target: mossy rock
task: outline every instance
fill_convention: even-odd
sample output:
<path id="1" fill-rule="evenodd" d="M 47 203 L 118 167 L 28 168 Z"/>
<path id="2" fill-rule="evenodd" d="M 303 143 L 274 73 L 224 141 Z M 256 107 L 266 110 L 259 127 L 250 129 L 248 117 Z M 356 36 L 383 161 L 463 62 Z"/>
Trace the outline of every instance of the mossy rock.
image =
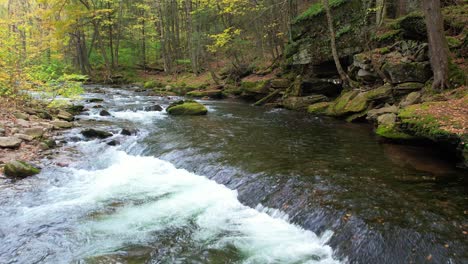
<path id="1" fill-rule="evenodd" d="M 320 102 L 311 105 L 307 108 L 307 112 L 311 114 L 322 114 L 326 112 L 328 108 L 331 104 L 330 102 Z"/>
<path id="2" fill-rule="evenodd" d="M 425 22 L 424 17 L 421 13 L 413 12 L 403 17 L 399 18 L 393 26 L 394 29 L 401 29 L 403 38 L 413 40 L 418 40 L 422 41 L 427 40 L 427 31 Z"/>
<path id="3" fill-rule="evenodd" d="M 393 125 L 385 125 L 381 124 L 383 125 L 379 125 L 375 132 L 378 135 L 384 138 L 396 140 L 408 140 L 415 139 L 415 137 L 409 134 L 403 132 L 399 130 L 397 126 Z"/>
<path id="4" fill-rule="evenodd" d="M 14 162 L 7 163 L 4 168 L 4 172 L 7 177 L 16 178 L 23 178 L 34 175 L 38 174 L 42 171 L 41 170 L 23 161 L 12 161 Z"/>
<path id="5" fill-rule="evenodd" d="M 208 111 L 206 107 L 203 105 L 195 101 L 190 100 L 186 100 L 186 101 L 181 100 L 170 105 L 166 110 L 169 114 L 174 115 L 206 115 Z"/>
<path id="6" fill-rule="evenodd" d="M 283 106 L 287 109 L 294 110 L 303 111 L 307 110 L 308 106 L 315 103 L 321 102 L 328 101 L 327 97 L 323 95 L 309 95 L 311 96 L 299 97 L 289 97 L 283 100 Z"/>
<path id="7" fill-rule="evenodd" d="M 389 61 L 382 66 L 382 70 L 390 80 L 394 84 L 398 84 L 410 82 L 415 82 L 424 83 L 429 80 L 432 76 L 432 71 L 429 62 L 398 62 L 396 63 Z"/>
<path id="8" fill-rule="evenodd" d="M 146 89 L 152 89 L 157 87 L 161 87 L 163 86 L 160 82 L 154 81 L 148 81 L 144 83 L 143 87 Z"/>
<path id="9" fill-rule="evenodd" d="M 264 80 L 262 81 L 253 82 L 247 81 L 242 81 L 241 84 L 242 91 L 246 93 L 263 93 L 267 92 L 267 85 L 269 82 Z"/>
<path id="10" fill-rule="evenodd" d="M 209 90 L 201 91 L 195 90 L 197 91 L 191 91 L 186 94 L 186 96 L 198 98 L 207 97 L 214 99 L 221 99 L 223 96 L 223 94 L 221 90 Z"/>

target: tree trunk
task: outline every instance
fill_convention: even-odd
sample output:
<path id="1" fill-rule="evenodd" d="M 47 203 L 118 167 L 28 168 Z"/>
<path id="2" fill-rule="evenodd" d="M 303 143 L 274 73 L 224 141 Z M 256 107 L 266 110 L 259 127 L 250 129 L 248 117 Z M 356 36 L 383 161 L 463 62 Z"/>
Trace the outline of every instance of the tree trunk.
<path id="1" fill-rule="evenodd" d="M 428 34 L 429 50 L 431 64 L 434 75 L 433 89 L 440 90 L 448 87 L 448 48 L 444 33 L 443 20 L 441 9 L 440 0 L 423 0 L 423 6 Z"/>
<path id="2" fill-rule="evenodd" d="M 331 48 L 332 53 L 335 64 L 339 75 L 344 85 L 345 86 L 349 85 L 349 78 L 345 71 L 344 71 L 340 61 L 336 47 L 336 41 L 334 28 L 330 9 L 328 0 L 322 0 L 324 8 L 326 12 L 327 21 L 330 34 Z"/>

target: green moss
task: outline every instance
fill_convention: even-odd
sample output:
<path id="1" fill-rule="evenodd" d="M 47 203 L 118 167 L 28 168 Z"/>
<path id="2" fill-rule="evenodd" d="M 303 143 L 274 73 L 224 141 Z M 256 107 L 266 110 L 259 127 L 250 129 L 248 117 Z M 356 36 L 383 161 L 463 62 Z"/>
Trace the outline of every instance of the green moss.
<path id="1" fill-rule="evenodd" d="M 158 87 L 162 87 L 162 84 L 158 82 L 154 81 L 148 81 L 144 83 L 144 88 L 147 89 L 152 89 Z"/>
<path id="2" fill-rule="evenodd" d="M 195 91 L 191 91 L 186 94 L 186 96 L 199 98 L 203 97 L 218 98 L 222 98 L 222 92 L 219 90 L 209 90 L 201 91 L 197 90 Z"/>
<path id="3" fill-rule="evenodd" d="M 321 114 L 326 112 L 328 108 L 331 104 L 330 102 L 322 102 L 314 104 L 313 104 L 308 107 L 307 112 L 311 114 Z"/>
<path id="4" fill-rule="evenodd" d="M 168 107 L 166 111 L 170 114 L 173 115 L 206 115 L 208 111 L 206 107 L 203 105 L 197 102 L 189 100 L 185 101 L 179 101 L 172 104 Z"/>
<path id="5" fill-rule="evenodd" d="M 410 135 L 400 131 L 394 126 L 389 126 L 381 125 L 376 129 L 375 133 L 380 136 L 385 138 L 392 139 L 404 139 L 408 140 L 409 139 L 413 139 L 414 137 Z"/>
<path id="6" fill-rule="evenodd" d="M 392 89 L 393 88 L 389 85 L 384 85 L 380 87 L 369 91 L 365 93 L 365 98 L 368 100 L 374 100 L 389 97 Z"/>
<path id="7" fill-rule="evenodd" d="M 244 81 L 241 83 L 241 87 L 244 92 L 255 93 L 261 93 L 267 85 L 268 81 L 260 81 L 254 82 Z"/>
<path id="8" fill-rule="evenodd" d="M 467 84 L 468 77 L 466 72 L 465 72 L 456 64 L 452 62 L 449 62 L 449 79 L 450 83 L 456 85 L 456 86 L 465 85 Z"/>
<path id="9" fill-rule="evenodd" d="M 413 105 L 409 106 L 401 110 L 398 115 L 402 122 L 403 123 L 410 125 L 410 129 L 415 135 L 428 138 L 435 140 L 441 136 L 445 136 L 449 134 L 448 132 L 441 129 L 438 120 L 434 117 L 429 114 L 425 114 L 417 113 L 418 110 L 426 110 L 430 108 L 430 103 L 423 103 L 425 104 Z"/>
<path id="10" fill-rule="evenodd" d="M 41 170 L 32 166 L 32 165 L 22 161 L 13 161 L 15 162 L 8 163 L 5 165 L 4 170 L 5 175 L 9 176 L 10 177 L 18 177 L 22 178 L 30 176 L 37 174 L 39 174 Z"/>
<path id="11" fill-rule="evenodd" d="M 310 6 L 308 9 L 297 17 L 294 22 L 295 23 L 312 18 L 319 15 L 324 13 L 324 8 L 321 2 L 320 2 Z M 330 8 L 334 8 L 338 7 L 343 4 L 346 3 L 346 0 L 331 0 L 329 4 L 330 4 Z"/>
<path id="12" fill-rule="evenodd" d="M 395 30 L 390 30 L 385 32 L 381 34 L 378 34 L 373 37 L 374 40 L 378 42 L 382 42 L 393 41 L 391 42 L 398 40 L 401 33 L 401 30 L 399 29 L 393 29 Z"/>

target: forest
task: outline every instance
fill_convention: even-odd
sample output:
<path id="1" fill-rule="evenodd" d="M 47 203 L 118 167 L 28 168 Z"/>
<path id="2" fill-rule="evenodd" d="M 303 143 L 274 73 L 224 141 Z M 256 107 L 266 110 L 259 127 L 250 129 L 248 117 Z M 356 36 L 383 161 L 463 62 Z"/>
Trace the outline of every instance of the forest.
<path id="1" fill-rule="evenodd" d="M 292 263 L 468 263 L 467 179 L 468 163 L 468 0 L 0 0 L 0 224 L 0 263 L 141 263 Z"/>

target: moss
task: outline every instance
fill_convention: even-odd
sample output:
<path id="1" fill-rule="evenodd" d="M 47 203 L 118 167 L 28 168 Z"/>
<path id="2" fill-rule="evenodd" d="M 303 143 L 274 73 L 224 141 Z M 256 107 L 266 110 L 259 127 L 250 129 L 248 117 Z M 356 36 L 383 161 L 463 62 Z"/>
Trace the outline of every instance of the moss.
<path id="1" fill-rule="evenodd" d="M 380 87 L 369 91 L 365 93 L 365 98 L 368 100 L 373 100 L 385 98 L 390 96 L 390 95 L 392 88 L 390 85 L 384 85 Z"/>
<path id="2" fill-rule="evenodd" d="M 330 102 L 322 102 L 314 104 L 313 104 L 308 107 L 307 112 L 311 114 L 321 114 L 326 112 L 328 108 L 331 104 Z"/>
<path id="3" fill-rule="evenodd" d="M 381 125 L 376 129 L 375 133 L 380 136 L 385 138 L 392 139 L 403 139 L 407 140 L 410 139 L 414 139 L 414 137 L 413 136 L 406 133 L 399 131 L 395 126 L 391 126 Z"/>
<path id="4" fill-rule="evenodd" d="M 447 136 L 449 133 L 441 129 L 438 120 L 430 114 L 421 114 L 416 112 L 419 110 L 426 110 L 430 108 L 430 103 L 423 103 L 425 104 L 413 105 L 409 106 L 399 111 L 398 117 L 401 119 L 402 123 L 409 125 L 409 128 L 415 135 L 432 139 L 432 140 L 436 140 L 442 136 L 443 137 Z"/>
<path id="5" fill-rule="evenodd" d="M 197 102 L 189 100 L 185 101 L 179 101 L 172 104 L 168 107 L 166 111 L 170 114 L 173 115 L 206 115 L 208 111 L 206 107 L 203 105 Z"/>
<path id="6" fill-rule="evenodd" d="M 268 82 L 268 81 L 263 80 L 263 81 L 252 82 L 248 81 L 244 81 L 241 83 L 241 87 L 243 91 L 243 92 L 256 93 L 261 93 L 265 88 Z"/>
<path id="7" fill-rule="evenodd" d="M 222 98 L 222 92 L 219 90 L 207 90 L 203 91 L 195 90 L 197 91 L 193 91 L 187 92 L 186 96 L 193 97 L 201 98 L 202 97 L 218 98 Z"/>
<path id="8" fill-rule="evenodd" d="M 162 87 L 162 84 L 158 82 L 152 80 L 150 81 L 145 82 L 143 86 L 144 86 L 145 89 L 152 89 L 158 87 Z"/>
<path id="9" fill-rule="evenodd" d="M 11 177 L 18 177 L 23 178 L 29 176 L 36 175 L 34 174 L 39 174 L 41 170 L 32 166 L 32 165 L 22 161 L 13 161 L 15 162 L 8 163 L 5 165 L 4 170 L 5 175 Z"/>
<path id="10" fill-rule="evenodd" d="M 294 23 L 301 22 L 301 21 L 309 19 L 319 15 L 323 14 L 325 10 L 321 2 L 320 2 L 310 6 L 306 11 L 301 14 L 295 19 Z M 343 4 L 346 3 L 346 0 L 331 0 L 329 4 L 330 4 L 330 8 L 334 8 L 338 7 Z"/>
<path id="11" fill-rule="evenodd" d="M 389 42 L 393 42 L 399 39 L 400 35 L 402 31 L 399 29 L 393 29 L 374 36 L 373 39 L 378 42 L 381 43 Z"/>
<path id="12" fill-rule="evenodd" d="M 456 64 L 452 62 L 449 62 L 449 79 L 450 83 L 457 86 L 466 85 L 468 80 L 467 73 L 466 73 Z"/>

